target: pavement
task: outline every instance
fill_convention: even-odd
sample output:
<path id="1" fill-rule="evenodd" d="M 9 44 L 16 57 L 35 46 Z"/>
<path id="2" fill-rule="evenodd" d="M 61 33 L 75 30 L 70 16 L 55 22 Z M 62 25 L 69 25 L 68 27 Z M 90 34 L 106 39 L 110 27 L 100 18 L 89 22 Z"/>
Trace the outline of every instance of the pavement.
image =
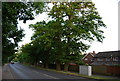
<path id="1" fill-rule="evenodd" d="M 2 69 L 2 79 L 13 79 L 13 77 L 9 67 L 7 64 L 5 64 Z M 4 76 L 3 77 L 3 75 L 4 75 Z"/>
<path id="2" fill-rule="evenodd" d="M 2 80 L 2 66 L 0 66 L 0 81 Z"/>

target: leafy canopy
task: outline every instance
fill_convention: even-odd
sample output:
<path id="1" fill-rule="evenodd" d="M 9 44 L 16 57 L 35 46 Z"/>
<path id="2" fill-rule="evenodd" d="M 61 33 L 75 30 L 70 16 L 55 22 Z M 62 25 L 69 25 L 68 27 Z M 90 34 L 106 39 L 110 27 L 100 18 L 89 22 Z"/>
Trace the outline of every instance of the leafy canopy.
<path id="1" fill-rule="evenodd" d="M 26 34 L 23 33 L 23 29 L 22 29 L 18 27 L 17 28 L 18 20 L 23 20 L 23 21 L 25 24 L 27 20 L 33 20 L 34 18 L 35 13 L 37 13 L 37 14 L 43 11 L 44 3 L 38 2 L 40 3 L 28 2 L 27 3 L 21 2 L 3 2 L 2 5 L 2 15 L 3 13 L 2 18 L 2 41 L 3 39 L 2 46 L 3 50 L 2 51 L 3 61 L 1 62 L 5 63 L 3 62 L 7 62 L 7 57 L 13 54 L 14 54 L 15 50 L 15 49 L 18 45 L 18 42 L 21 41 L 22 37 Z"/>

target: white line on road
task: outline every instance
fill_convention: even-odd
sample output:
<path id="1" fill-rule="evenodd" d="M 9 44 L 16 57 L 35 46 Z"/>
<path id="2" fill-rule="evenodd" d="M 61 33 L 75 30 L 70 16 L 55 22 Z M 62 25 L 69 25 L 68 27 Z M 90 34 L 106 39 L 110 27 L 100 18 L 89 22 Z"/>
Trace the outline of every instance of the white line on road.
<path id="1" fill-rule="evenodd" d="M 54 79 L 60 79 L 46 74 L 42 73 L 44 75 L 50 77 Z"/>
<path id="2" fill-rule="evenodd" d="M 51 78 L 56 79 L 60 79 L 55 77 L 54 77 L 47 74 L 42 73 L 41 74 Z M 40 74 L 40 72 L 36 71 L 33 72 L 35 72 L 39 74 Z"/>

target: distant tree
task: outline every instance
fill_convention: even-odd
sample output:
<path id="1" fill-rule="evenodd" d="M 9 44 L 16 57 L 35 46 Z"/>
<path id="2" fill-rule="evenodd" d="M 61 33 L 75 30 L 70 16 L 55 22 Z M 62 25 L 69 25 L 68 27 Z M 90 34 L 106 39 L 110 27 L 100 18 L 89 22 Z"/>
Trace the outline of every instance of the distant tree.
<path id="1" fill-rule="evenodd" d="M 33 63 L 35 62 L 32 56 L 31 55 L 32 53 L 33 55 L 35 51 L 32 51 L 36 49 L 33 49 L 33 48 L 31 43 L 29 43 L 24 45 L 23 45 L 20 50 L 21 52 L 19 54 L 19 61 L 23 63 L 35 64 Z"/>
<path id="2" fill-rule="evenodd" d="M 23 21 L 25 24 L 27 20 L 33 20 L 34 18 L 35 13 L 38 14 L 43 11 L 44 3 L 38 2 L 39 3 L 31 2 L 26 2 L 28 3 L 20 2 L 3 2 L 2 5 L 2 54 L 3 60 L 2 58 L 3 62 L 2 60 L 3 63 L 7 62 L 7 58 L 13 54 L 14 54 L 15 50 L 15 49 L 18 45 L 18 42 L 21 41 L 22 37 L 24 36 L 23 29 L 22 29 L 18 27 L 17 28 L 18 20 L 23 20 Z"/>
<path id="3" fill-rule="evenodd" d="M 31 39 L 32 39 L 32 42 L 30 43 L 34 44 L 32 45 L 36 47 L 36 52 L 37 50 L 36 55 L 35 54 L 31 54 L 35 56 L 34 57 L 39 56 L 39 60 L 42 61 L 42 62 L 45 66 L 47 69 L 49 64 L 54 62 L 56 58 L 55 57 L 53 51 L 54 53 L 53 48 L 54 50 L 53 46 L 54 30 L 52 29 L 53 25 L 53 22 L 51 21 L 47 23 L 44 21 L 40 22 L 35 23 L 37 24 L 32 24 L 31 23 L 30 28 L 32 28 L 35 33 L 34 34 Z"/>

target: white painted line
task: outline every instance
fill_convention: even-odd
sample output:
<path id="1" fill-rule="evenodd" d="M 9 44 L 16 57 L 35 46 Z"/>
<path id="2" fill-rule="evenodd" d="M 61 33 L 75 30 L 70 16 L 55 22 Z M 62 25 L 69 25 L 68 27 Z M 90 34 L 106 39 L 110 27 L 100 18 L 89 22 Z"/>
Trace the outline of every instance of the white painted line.
<path id="1" fill-rule="evenodd" d="M 60 79 L 46 74 L 42 73 L 44 75 L 50 77 L 54 79 Z"/>
<path id="2" fill-rule="evenodd" d="M 54 79 L 60 79 L 55 77 L 54 77 L 47 74 L 42 73 L 37 71 L 32 71 L 37 73 L 40 74 L 41 74 Z"/>

